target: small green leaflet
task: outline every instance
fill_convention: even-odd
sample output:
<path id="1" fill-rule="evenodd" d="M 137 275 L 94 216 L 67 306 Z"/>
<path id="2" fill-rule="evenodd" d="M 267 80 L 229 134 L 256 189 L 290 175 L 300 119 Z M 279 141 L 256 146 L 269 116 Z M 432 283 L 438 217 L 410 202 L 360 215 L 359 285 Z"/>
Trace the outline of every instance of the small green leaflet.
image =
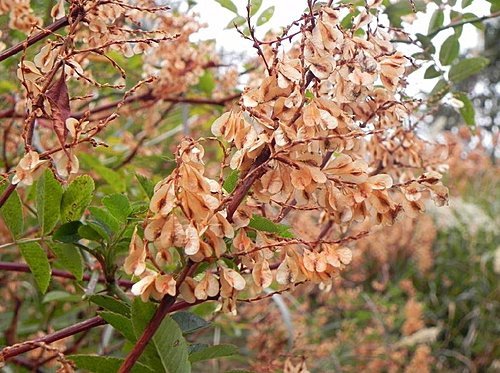
<path id="1" fill-rule="evenodd" d="M 125 192 L 126 188 L 126 183 L 124 177 L 120 173 L 109 168 L 105 166 L 95 157 L 88 154 L 83 153 L 78 156 L 84 163 L 85 161 L 86 166 L 93 170 L 112 187 L 114 191 L 119 192 Z"/>
<path id="2" fill-rule="evenodd" d="M 239 172 L 236 170 L 232 170 L 226 178 L 223 184 L 223 187 L 226 192 L 231 193 L 233 192 L 237 184 L 239 177 Z"/>
<path id="3" fill-rule="evenodd" d="M 112 215 L 121 222 L 124 223 L 126 222 L 128 217 L 132 210 L 130 203 L 128 199 L 125 195 L 121 194 L 112 194 L 105 196 L 102 200 L 103 204 Z"/>
<path id="4" fill-rule="evenodd" d="M 94 373 L 104 373 L 117 372 L 122 364 L 124 359 L 106 356 L 92 355 L 71 355 L 67 357 L 76 363 L 77 367 L 86 371 Z M 138 362 L 136 362 L 131 370 L 132 373 L 152 373 L 155 371 L 142 364 Z"/>
<path id="5" fill-rule="evenodd" d="M 424 76 L 424 79 L 430 79 L 435 78 L 440 76 L 441 74 L 436 68 L 433 64 L 426 69 Z"/>
<path id="6" fill-rule="evenodd" d="M 191 366 L 188 357 L 187 343 L 182 334 L 181 330 L 177 324 L 171 317 L 167 316 L 163 321 L 145 351 L 145 355 L 150 363 L 150 367 L 157 371 L 164 371 L 170 373 L 191 373 Z M 142 302 L 139 297 L 135 297 L 132 307 L 132 320 L 136 338 L 140 336 L 155 312 L 156 307 L 152 304 Z"/>
<path id="7" fill-rule="evenodd" d="M 488 58 L 478 57 L 461 60 L 450 68 L 448 76 L 452 82 L 457 83 L 477 73 L 489 64 Z"/>
<path id="8" fill-rule="evenodd" d="M 63 222 L 67 222 L 79 220 L 92 199 L 95 187 L 93 179 L 87 175 L 81 175 L 73 180 L 63 195 L 61 202 L 61 219 Z"/>
<path id="9" fill-rule="evenodd" d="M 291 227 L 281 224 L 277 224 L 266 218 L 259 215 L 254 214 L 250 220 L 250 222 L 248 226 L 259 231 L 269 232 L 270 233 L 274 233 L 279 236 L 286 238 L 292 238 L 294 237 L 293 233 L 289 231 Z"/>
<path id="10" fill-rule="evenodd" d="M 188 312 L 177 312 L 171 316 L 174 321 L 178 324 L 184 334 L 188 334 L 205 328 L 209 326 L 210 324 L 202 318 L 192 313 Z"/>
<path id="11" fill-rule="evenodd" d="M 144 191 L 148 197 L 150 200 L 152 196 L 154 191 L 154 185 L 150 179 L 144 176 L 139 174 L 135 174 L 135 175 L 141 186 L 141 187 Z"/>
<path id="12" fill-rule="evenodd" d="M 250 12 L 250 16 L 252 16 L 256 14 L 260 8 L 262 4 L 262 0 L 251 0 L 250 5 L 251 5 Z"/>
<path id="13" fill-rule="evenodd" d="M 19 246 L 22 255 L 26 261 L 35 279 L 39 289 L 43 293 L 45 293 L 49 285 L 51 276 L 51 270 L 50 266 L 49 261 L 45 252 L 41 246 L 36 242 L 27 242 L 25 243 L 20 243 Z"/>
<path id="14" fill-rule="evenodd" d="M 230 0 L 214 0 L 218 3 L 223 7 L 237 14 L 238 11 L 236 5 Z"/>
<path id="15" fill-rule="evenodd" d="M 467 125 L 469 126 L 473 126 L 476 124 L 475 119 L 475 110 L 473 105 L 471 101 L 467 96 L 465 93 L 460 92 L 454 94 L 454 97 L 463 103 L 463 107 L 459 108 L 459 111 Z"/>
<path id="16" fill-rule="evenodd" d="M 115 329 L 123 335 L 128 340 L 133 343 L 135 343 L 137 339 L 133 329 L 132 321 L 128 318 L 120 314 L 109 311 L 101 311 L 97 313 L 105 320 Z"/>
<path id="17" fill-rule="evenodd" d="M 239 27 L 240 26 L 244 25 L 246 23 L 246 19 L 244 17 L 240 16 L 236 16 L 227 24 L 226 29 L 229 29 L 235 27 L 235 25 Z"/>
<path id="18" fill-rule="evenodd" d="M 433 14 L 429 23 L 428 31 L 428 35 L 434 32 L 442 26 L 444 22 L 444 13 L 441 9 L 437 9 Z"/>
<path id="19" fill-rule="evenodd" d="M 90 301 L 103 308 L 114 313 L 117 313 L 130 318 L 130 306 L 127 304 L 119 300 L 107 295 L 93 295 L 90 297 Z"/>
<path id="20" fill-rule="evenodd" d="M 440 79 L 436 84 L 432 90 L 429 95 L 429 103 L 432 104 L 437 102 L 447 94 L 450 88 L 450 84 L 445 80 L 444 79 Z"/>
<path id="21" fill-rule="evenodd" d="M 78 247 L 72 244 L 55 244 L 50 248 L 55 254 L 59 263 L 66 269 L 75 276 L 78 281 L 81 281 L 83 277 L 84 263 L 82 255 Z"/>
<path id="22" fill-rule="evenodd" d="M 57 223 L 59 219 L 60 215 L 61 202 L 63 194 L 63 188 L 55 178 L 51 170 L 46 170 L 37 182 L 36 189 L 36 202 L 38 221 L 42 231 L 42 235 L 50 233 Z"/>
<path id="23" fill-rule="evenodd" d="M 257 21 L 257 26 L 260 26 L 268 22 L 274 14 L 275 6 L 271 6 L 262 12 Z"/>
<path id="24" fill-rule="evenodd" d="M 192 363 L 207 360 L 235 355 L 239 353 L 238 349 L 235 345 L 227 344 L 217 345 L 209 346 L 199 351 L 194 352 L 190 354 L 189 359 Z"/>
<path id="25" fill-rule="evenodd" d="M 22 210 L 22 205 L 18 193 L 14 190 L 2 207 L 0 209 L 0 215 L 4 221 L 7 227 L 14 238 L 19 237 L 23 233 L 24 227 L 24 222 Z M 0 194 L 3 194 L 10 185 L 6 180 L 0 186 Z"/>
<path id="26" fill-rule="evenodd" d="M 439 57 L 440 63 L 444 66 L 449 65 L 458 57 L 460 46 L 458 38 L 455 34 L 446 39 L 442 45 L 439 53 Z"/>

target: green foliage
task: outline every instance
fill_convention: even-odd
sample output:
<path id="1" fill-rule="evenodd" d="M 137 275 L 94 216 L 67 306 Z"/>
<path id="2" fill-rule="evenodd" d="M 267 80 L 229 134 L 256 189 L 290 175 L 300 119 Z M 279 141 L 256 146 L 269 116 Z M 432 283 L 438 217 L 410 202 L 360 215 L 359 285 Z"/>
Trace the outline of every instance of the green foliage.
<path id="1" fill-rule="evenodd" d="M 119 358 L 105 356 L 91 355 L 70 355 L 67 359 L 74 361 L 79 368 L 89 372 L 96 373 L 104 373 L 117 372 L 124 360 Z M 142 364 L 138 362 L 134 365 L 131 371 L 133 373 L 151 373 L 155 371 Z"/>
<path id="2" fill-rule="evenodd" d="M 459 110 L 466 124 L 470 126 L 474 126 L 476 124 L 475 119 L 475 111 L 474 107 L 472 103 L 465 93 L 455 93 L 454 96 L 456 98 L 463 103 L 463 108 L 462 106 Z"/>
<path id="3" fill-rule="evenodd" d="M 81 281 L 83 277 L 84 263 L 82 255 L 78 247 L 72 244 L 55 244 L 51 246 L 51 250 L 55 253 L 59 264 L 70 272 L 75 276 L 77 280 Z"/>
<path id="4" fill-rule="evenodd" d="M 268 22 L 272 17 L 274 13 L 275 8 L 274 6 L 270 6 L 270 7 L 264 10 L 258 18 L 257 22 L 257 26 L 260 26 Z"/>
<path id="5" fill-rule="evenodd" d="M 479 72 L 489 64 L 489 59 L 482 57 L 475 57 L 461 60 L 456 64 L 452 66 L 449 72 L 448 76 L 451 82 L 457 83 Z"/>
<path id="6" fill-rule="evenodd" d="M 210 326 L 210 323 L 207 322 L 202 318 L 192 313 L 188 312 L 177 312 L 171 316 L 173 320 L 177 323 L 183 334 L 187 334 L 195 332 Z"/>
<path id="7" fill-rule="evenodd" d="M 189 359 L 191 363 L 217 358 L 226 357 L 238 354 L 238 349 L 235 345 L 225 344 L 219 345 L 209 346 L 199 351 L 194 352 L 190 354 Z"/>
<path id="8" fill-rule="evenodd" d="M 285 225 L 275 223 L 268 219 L 259 215 L 253 215 L 248 226 L 257 230 L 270 233 L 274 233 L 280 237 L 289 238 L 294 238 L 293 233 L 289 231 L 291 228 Z"/>
<path id="9" fill-rule="evenodd" d="M 223 7 L 235 13 L 239 12 L 235 4 L 230 0 L 214 0 L 218 3 Z"/>
<path id="10" fill-rule="evenodd" d="M 93 295 L 90 297 L 90 301 L 101 307 L 106 310 L 119 314 L 128 318 L 130 317 L 130 306 L 126 303 L 107 295 Z"/>
<path id="11" fill-rule="evenodd" d="M 36 199 L 37 215 L 42 235 L 44 235 L 52 231 L 58 222 L 60 215 L 61 203 L 63 195 L 63 189 L 50 170 L 46 170 L 37 182 L 36 189 Z"/>
<path id="12" fill-rule="evenodd" d="M 16 191 L 14 191 L 0 209 L 0 215 L 4 221 L 12 235 L 15 238 L 19 237 L 23 232 L 24 228 L 24 221 L 21 201 Z M 9 184 L 8 182 L 3 182 L 0 186 L 0 196 L 8 188 Z"/>
<path id="13" fill-rule="evenodd" d="M 442 26 L 443 26 L 444 20 L 444 12 L 440 9 L 436 9 L 438 10 L 435 10 L 429 22 L 428 30 L 428 34 L 430 34 L 434 32 Z"/>
<path id="14" fill-rule="evenodd" d="M 95 187 L 93 179 L 87 175 L 81 175 L 73 180 L 63 194 L 61 202 L 61 220 L 64 222 L 79 220 L 83 213 L 90 203 L 92 199 Z"/>
<path id="15" fill-rule="evenodd" d="M 151 368 L 155 371 L 165 371 L 171 373 L 183 373 L 191 371 L 191 366 L 188 359 L 188 354 L 187 343 L 182 334 L 182 332 L 178 325 L 171 317 L 167 316 L 163 321 L 145 351 L 145 355 Z M 132 322 L 136 337 L 140 336 L 155 312 L 156 307 L 152 304 L 142 302 L 139 298 L 135 298 L 132 307 Z"/>
<path id="16" fill-rule="evenodd" d="M 233 192 L 239 179 L 239 174 L 238 170 L 233 170 L 226 178 L 223 184 L 223 188 L 227 191 L 225 192 L 231 193 Z"/>
<path id="17" fill-rule="evenodd" d="M 442 45 L 440 50 L 439 57 L 440 63 L 443 65 L 449 65 L 458 57 L 460 46 L 459 41 L 456 35 L 451 35 L 453 36 L 448 37 Z"/>
<path id="18" fill-rule="evenodd" d="M 43 248 L 36 242 L 25 242 L 19 244 L 20 251 L 25 260 L 29 267 L 34 277 L 39 289 L 43 293 L 45 293 L 49 285 L 51 276 L 51 270 L 48 258 Z"/>

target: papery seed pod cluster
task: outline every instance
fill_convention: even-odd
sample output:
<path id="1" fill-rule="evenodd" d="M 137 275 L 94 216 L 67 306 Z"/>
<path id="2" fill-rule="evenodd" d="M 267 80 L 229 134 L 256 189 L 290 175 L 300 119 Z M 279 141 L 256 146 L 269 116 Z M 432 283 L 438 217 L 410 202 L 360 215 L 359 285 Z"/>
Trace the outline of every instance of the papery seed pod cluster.
<path id="1" fill-rule="evenodd" d="M 173 280 L 168 276 L 170 286 L 162 286 L 165 275 L 181 280 L 176 285 L 181 297 L 188 302 L 219 298 L 225 311 L 235 311 L 236 300 L 259 296 L 263 289 L 273 286 L 284 289 L 306 281 L 327 284 L 351 262 L 354 237 L 349 236 L 350 229 L 362 223 L 368 230 L 377 225 L 392 225 L 398 217 L 423 211 L 425 199 L 432 198 L 439 206 L 447 202 L 447 189 L 442 185 L 437 168 L 421 160 L 426 147 L 411 130 L 411 114 L 417 105 L 415 101 L 406 99 L 403 91 L 407 58 L 392 46 L 389 35 L 374 15 L 377 3 L 354 19 L 352 28 L 344 29 L 340 24 L 342 8 L 319 7 L 311 17 L 304 18 L 299 41 L 288 51 L 274 49 L 269 75 L 246 86 L 238 105 L 221 115 L 212 125 L 212 133 L 225 144 L 225 157 L 220 166 L 222 173 L 238 172 L 239 181 L 233 190 L 225 190 L 219 179 L 207 176 L 202 142 L 186 139 L 179 145 L 176 155 L 176 166 L 172 173 L 157 185 L 150 206 L 151 216 L 145 221 L 143 238 L 133 237 L 125 271 L 141 278 L 131 291 L 144 299 L 174 293 Z M 302 211 L 308 211 L 322 228 L 316 239 L 308 240 L 298 236 L 292 237 L 256 227 L 252 222 L 259 216 L 276 223 L 292 221 Z M 180 278 L 178 274 L 187 263 L 196 263 L 186 278 Z"/>

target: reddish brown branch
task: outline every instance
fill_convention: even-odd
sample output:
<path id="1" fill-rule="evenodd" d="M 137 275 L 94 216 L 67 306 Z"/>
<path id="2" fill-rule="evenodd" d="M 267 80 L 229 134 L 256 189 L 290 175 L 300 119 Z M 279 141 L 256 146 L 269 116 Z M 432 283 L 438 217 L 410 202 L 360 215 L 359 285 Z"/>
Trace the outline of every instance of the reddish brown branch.
<path id="1" fill-rule="evenodd" d="M 45 28 L 41 31 L 32 36 L 28 37 L 25 41 L 19 43 L 7 49 L 0 53 L 0 62 L 16 54 L 34 44 L 48 36 L 54 32 L 68 25 L 69 24 L 68 17 L 64 17 L 57 20 Z"/>
<path id="2" fill-rule="evenodd" d="M 7 347 L 0 351 L 0 361 L 5 360 L 39 347 L 42 344 L 49 344 L 56 341 L 76 334 L 98 326 L 106 324 L 105 320 L 98 316 L 97 316 L 90 319 L 65 328 L 58 331 L 33 340 L 24 342 L 17 345 Z"/>
<path id="3" fill-rule="evenodd" d="M 0 270 L 18 272 L 30 273 L 31 271 L 27 264 L 21 263 L 0 262 Z M 52 276 L 57 277 L 65 278 L 74 280 L 76 279 L 74 275 L 68 272 L 62 271 L 63 270 L 52 269 Z M 126 288 L 130 288 L 133 284 L 133 282 L 126 280 L 117 280 L 118 285 Z M 84 274 L 82 280 L 85 281 L 89 281 L 91 276 L 88 274 Z M 106 279 L 101 276 L 98 280 L 99 283 L 106 283 Z"/>

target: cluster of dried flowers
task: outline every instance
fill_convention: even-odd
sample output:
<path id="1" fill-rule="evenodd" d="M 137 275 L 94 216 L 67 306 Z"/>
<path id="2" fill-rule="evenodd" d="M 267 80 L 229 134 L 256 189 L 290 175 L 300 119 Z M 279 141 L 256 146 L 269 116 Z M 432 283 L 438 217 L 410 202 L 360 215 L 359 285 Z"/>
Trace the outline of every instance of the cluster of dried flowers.
<path id="1" fill-rule="evenodd" d="M 391 45 L 390 36 L 378 22 L 375 14 L 380 1 L 371 1 L 354 20 L 351 28 L 345 29 L 340 26 L 341 15 L 348 9 L 323 6 L 301 18 L 301 40 L 288 51 L 272 48 L 272 62 L 265 61 L 270 75 L 253 83 L 244 90 L 240 104 L 222 115 L 212 125 L 212 133 L 226 142 L 220 142 L 225 155 L 219 170 L 211 176 L 204 165 L 204 149 L 199 141 L 185 139 L 177 148 L 175 170 L 156 186 L 150 206 L 150 217 L 145 221 L 143 239 L 136 231 L 125 266 L 125 272 L 141 277 L 131 291 L 144 299 L 181 295 L 184 300 L 191 303 L 208 299 L 220 299 L 224 311 L 234 312 L 239 294 L 246 289 L 246 296 L 257 295 L 275 282 L 285 288 L 307 281 L 328 284 L 351 262 L 352 254 L 346 242 L 356 238 L 347 234 L 352 227 L 363 223 L 369 230 L 377 225 L 392 225 L 400 215 L 414 216 L 424 210 L 424 200 L 431 198 L 439 205 L 446 203 L 447 191 L 435 166 L 425 164 L 422 157 L 426 145 L 412 133 L 410 117 L 417 103 L 404 99 L 403 88 L 407 59 Z M 251 216 L 260 215 L 277 222 L 299 215 L 307 210 L 322 229 L 315 239 L 289 238 L 254 229 Z M 240 179 L 233 190 L 225 190 L 220 175 L 229 173 L 228 168 L 239 172 Z"/>

